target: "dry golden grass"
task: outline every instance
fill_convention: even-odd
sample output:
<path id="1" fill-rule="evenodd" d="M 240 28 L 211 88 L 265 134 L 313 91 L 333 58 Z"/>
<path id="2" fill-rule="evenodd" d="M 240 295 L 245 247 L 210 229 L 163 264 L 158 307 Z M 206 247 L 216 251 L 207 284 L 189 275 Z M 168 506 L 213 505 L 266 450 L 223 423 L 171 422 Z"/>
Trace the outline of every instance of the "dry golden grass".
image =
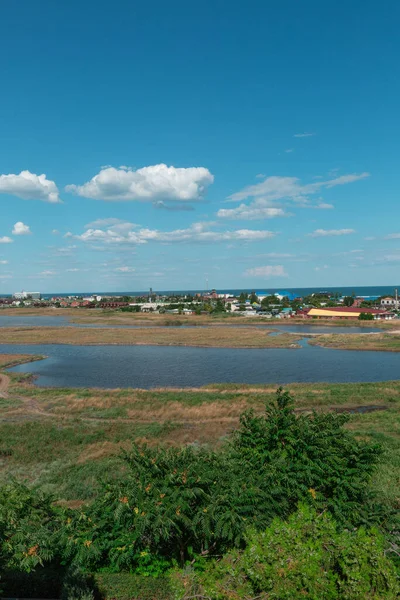
<path id="1" fill-rule="evenodd" d="M 6 368 L 29 362 L 32 362 L 36 360 L 39 360 L 43 357 L 32 356 L 28 355 L 14 354 L 0 354 L 0 368 Z"/>
<path id="2" fill-rule="evenodd" d="M 6 397 L 0 400 L 0 437 L 3 449 L 10 450 L 11 454 L 0 458 L 0 480 L 13 475 L 40 484 L 44 484 L 67 501 L 86 498 L 95 492 L 99 480 L 122 468 L 118 455 L 129 448 L 133 440 L 141 443 L 175 445 L 194 443 L 217 447 L 238 426 L 240 414 L 251 408 L 257 415 L 264 412 L 266 403 L 274 398 L 277 386 L 236 384 L 207 386 L 202 388 L 145 390 L 133 389 L 108 390 L 94 389 L 56 389 L 35 387 L 24 375 L 9 374 L 10 380 Z M 364 406 L 381 406 L 387 410 L 364 415 L 354 415 L 349 425 L 357 431 L 365 423 L 365 436 L 391 425 L 393 437 L 400 437 L 400 431 L 395 430 L 400 402 L 400 381 L 366 384 L 292 384 L 287 386 L 295 399 L 297 411 L 324 410 L 341 410 Z M 1 365 L 7 360 L 0 355 Z"/>
<path id="3" fill-rule="evenodd" d="M 359 334 L 329 334 L 316 336 L 309 340 L 309 344 L 338 349 L 351 350 L 376 351 L 400 352 L 400 335 L 394 331 L 390 333 L 385 333 Z"/>
<path id="4" fill-rule="evenodd" d="M 92 329 L 69 327 L 13 327 L 9 328 L 2 328 L 1 333 L 2 344 L 61 344 L 84 345 L 148 345 L 212 347 L 251 348 L 295 347 L 300 335 L 286 334 L 271 336 L 269 331 L 248 327 L 209 327 L 188 329 L 180 328 L 114 329 Z"/>

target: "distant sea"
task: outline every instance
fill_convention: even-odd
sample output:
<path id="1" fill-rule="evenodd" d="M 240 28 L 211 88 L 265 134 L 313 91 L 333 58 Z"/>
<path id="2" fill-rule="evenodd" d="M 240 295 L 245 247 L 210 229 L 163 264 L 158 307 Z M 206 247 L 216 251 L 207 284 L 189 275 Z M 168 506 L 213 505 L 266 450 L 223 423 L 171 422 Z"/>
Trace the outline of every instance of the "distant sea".
<path id="1" fill-rule="evenodd" d="M 303 297 L 313 293 L 326 292 L 333 295 L 337 293 L 342 296 L 353 295 L 371 298 L 388 295 L 394 295 L 394 291 L 396 287 L 400 290 L 400 284 L 397 286 L 378 286 L 326 287 L 290 288 L 282 287 L 278 288 L 258 287 L 254 289 L 255 292 L 261 294 L 288 293 L 291 297 Z M 73 291 L 66 293 L 46 293 L 42 294 L 42 298 L 77 296 L 89 296 L 93 294 L 108 296 L 144 296 L 149 294 L 149 290 L 141 291 L 134 291 L 102 292 L 98 290 L 92 290 L 90 291 Z M 154 289 L 152 293 L 162 295 L 174 294 L 188 294 L 203 293 L 206 291 L 201 289 L 191 290 L 158 290 Z M 254 290 L 251 288 L 244 289 L 222 288 L 216 288 L 216 291 L 221 294 L 225 294 L 240 295 L 241 292 L 249 292 Z M 8 297 L 11 295 L 3 295 L 3 297 Z"/>

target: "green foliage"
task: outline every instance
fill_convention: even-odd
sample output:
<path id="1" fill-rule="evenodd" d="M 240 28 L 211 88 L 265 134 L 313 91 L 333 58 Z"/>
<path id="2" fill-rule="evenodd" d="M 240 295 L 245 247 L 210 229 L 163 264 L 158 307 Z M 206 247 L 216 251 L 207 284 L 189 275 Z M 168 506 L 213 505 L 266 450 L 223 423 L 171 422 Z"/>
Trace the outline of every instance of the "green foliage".
<path id="1" fill-rule="evenodd" d="M 343 301 L 343 305 L 347 307 L 351 307 L 354 303 L 354 297 L 350 296 L 346 296 Z"/>
<path id="2" fill-rule="evenodd" d="M 59 529 L 62 518 L 61 513 L 52 503 L 52 499 L 39 491 L 29 489 L 21 484 L 14 483 L 0 488 L 0 570 L 16 568 L 28 572 L 36 567 L 54 559 L 59 551 Z"/>
<path id="3" fill-rule="evenodd" d="M 66 574 L 63 581 L 61 596 L 61 600 L 94 600 L 95 583 L 93 577 L 84 573 L 78 567 L 71 567 Z"/>
<path id="4" fill-rule="evenodd" d="M 204 573 L 199 575 L 192 572 L 176 572 L 174 576 L 175 598 L 181 600 L 197 596 L 211 600 L 259 598 L 282 600 L 299 600 L 303 598 L 331 600 L 376 600 L 380 599 L 393 600 L 398 597 L 400 590 L 393 565 L 384 553 L 384 538 L 375 530 L 367 531 L 361 528 L 356 531 L 338 531 L 336 524 L 328 513 L 318 513 L 315 509 L 303 504 L 286 522 L 275 518 L 270 526 L 262 532 L 250 531 L 247 536 L 245 549 L 229 553 L 219 561 L 212 562 Z"/>
<path id="5" fill-rule="evenodd" d="M 260 302 L 259 301 L 258 297 L 254 291 L 250 294 L 249 300 L 250 299 L 250 304 L 256 303 Z"/>
<path id="6" fill-rule="evenodd" d="M 250 526 L 263 530 L 277 516 L 285 518 L 295 510 L 299 500 L 311 503 L 321 510 L 327 509 L 343 527 L 379 522 L 388 517 L 384 507 L 378 504 L 369 490 L 369 482 L 381 453 L 379 445 L 361 443 L 343 427 L 349 417 L 331 413 L 295 414 L 293 401 L 288 393 L 278 390 L 276 401 L 268 404 L 264 417 L 249 412 L 242 415 L 240 427 L 229 444 L 217 452 L 192 447 L 180 448 L 151 448 L 135 445 L 130 453 L 124 454 L 128 472 L 124 479 L 104 488 L 94 503 L 76 514 L 67 528 L 67 559 L 92 569 L 106 568 L 112 571 L 130 570 L 153 576 L 160 576 L 173 561 L 181 565 L 193 557 L 225 552 L 244 543 L 245 530 Z"/>
<path id="7" fill-rule="evenodd" d="M 100 593 L 101 598 L 116 600 L 132 600 L 135 598 L 142 600 L 170 600 L 172 596 L 169 580 L 167 577 L 158 578 L 137 576 L 127 573 L 99 573 L 95 575 L 95 581 Z"/>
<path id="8" fill-rule="evenodd" d="M 360 320 L 367 320 L 371 321 L 375 319 L 374 318 L 373 314 L 369 313 L 367 313 L 361 312 L 358 318 Z"/>

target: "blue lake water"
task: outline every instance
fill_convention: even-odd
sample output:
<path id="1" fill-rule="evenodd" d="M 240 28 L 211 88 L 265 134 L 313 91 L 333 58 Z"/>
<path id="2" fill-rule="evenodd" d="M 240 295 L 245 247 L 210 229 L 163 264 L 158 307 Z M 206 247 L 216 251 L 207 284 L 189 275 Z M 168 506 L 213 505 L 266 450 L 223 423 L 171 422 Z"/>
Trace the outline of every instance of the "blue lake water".
<path id="1" fill-rule="evenodd" d="M 138 388 L 169 387 L 196 387 L 212 383 L 286 384 L 296 382 L 369 382 L 400 379 L 400 353 L 382 352 L 343 351 L 310 346 L 304 341 L 301 349 L 245 349 L 138 346 L 6 345 L 0 345 L 0 353 L 42 354 L 49 357 L 45 360 L 16 367 L 10 371 L 34 373 L 37 377 L 36 383 L 41 386 L 65 387 Z"/>

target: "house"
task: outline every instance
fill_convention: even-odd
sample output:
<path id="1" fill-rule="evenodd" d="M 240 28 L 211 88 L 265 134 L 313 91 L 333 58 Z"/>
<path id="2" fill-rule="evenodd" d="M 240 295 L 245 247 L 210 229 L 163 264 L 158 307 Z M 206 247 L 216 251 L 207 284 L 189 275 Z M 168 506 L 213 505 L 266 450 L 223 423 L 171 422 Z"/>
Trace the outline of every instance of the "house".
<path id="1" fill-rule="evenodd" d="M 397 307 L 398 303 L 393 297 L 388 296 L 381 299 L 380 303 L 381 307 L 391 307 L 389 308 Z"/>

